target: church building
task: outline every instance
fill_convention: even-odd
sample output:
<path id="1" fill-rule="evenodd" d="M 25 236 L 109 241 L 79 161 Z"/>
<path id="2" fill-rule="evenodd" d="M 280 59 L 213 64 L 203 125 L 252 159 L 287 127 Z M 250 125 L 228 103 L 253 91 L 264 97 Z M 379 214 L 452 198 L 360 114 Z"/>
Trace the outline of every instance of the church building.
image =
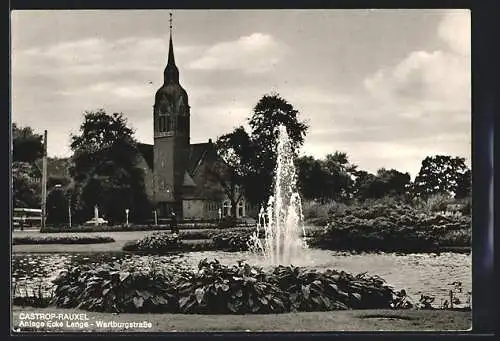
<path id="1" fill-rule="evenodd" d="M 211 139 L 206 143 L 190 144 L 190 106 L 187 92 L 179 83 L 179 71 L 175 63 L 174 48 L 172 38 L 172 26 L 170 23 L 170 34 L 168 56 L 168 61 L 163 73 L 164 83 L 156 92 L 154 100 L 153 115 L 154 144 L 139 144 L 139 155 L 138 166 L 144 170 L 147 195 L 157 208 L 158 218 L 168 217 L 173 210 L 180 219 L 214 219 L 220 216 L 231 216 L 231 202 L 225 194 L 223 188 L 211 171 L 216 163 L 223 164 L 216 152 L 215 147 Z M 236 218 L 245 218 L 247 209 L 243 198 L 237 203 Z"/>

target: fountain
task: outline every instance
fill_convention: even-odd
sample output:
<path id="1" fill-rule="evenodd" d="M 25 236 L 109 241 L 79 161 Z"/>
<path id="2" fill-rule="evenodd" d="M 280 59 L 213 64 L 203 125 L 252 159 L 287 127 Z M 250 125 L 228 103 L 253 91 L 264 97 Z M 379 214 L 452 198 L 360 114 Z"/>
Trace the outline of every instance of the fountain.
<path id="1" fill-rule="evenodd" d="M 257 231 L 253 233 L 249 241 L 249 249 L 254 253 L 260 254 L 264 256 L 266 261 L 269 265 L 283 265 L 290 264 L 301 257 L 303 250 L 308 247 L 305 241 L 305 230 L 304 230 L 301 200 L 296 188 L 296 174 L 294 162 L 294 155 L 288 135 L 285 126 L 280 126 L 278 133 L 277 160 L 274 181 L 273 195 L 268 200 L 267 208 L 262 207 L 259 213 L 259 217 L 257 225 Z M 264 231 L 264 240 L 259 239 L 259 231 Z"/>

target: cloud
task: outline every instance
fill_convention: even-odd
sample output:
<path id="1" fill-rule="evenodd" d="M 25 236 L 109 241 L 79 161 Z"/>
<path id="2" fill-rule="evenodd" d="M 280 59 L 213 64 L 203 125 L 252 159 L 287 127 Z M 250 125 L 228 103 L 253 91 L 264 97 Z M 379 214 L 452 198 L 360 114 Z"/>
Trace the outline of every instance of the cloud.
<path id="1" fill-rule="evenodd" d="M 271 70 L 285 55 L 287 48 L 283 43 L 278 41 L 270 35 L 259 33 L 254 33 L 248 36 L 243 36 L 236 40 L 232 41 L 218 43 L 205 50 L 201 57 L 191 62 L 187 67 L 197 70 L 240 70 L 246 73 L 259 73 Z"/>
<path id="2" fill-rule="evenodd" d="M 444 134 L 460 126 L 462 132 L 469 125 L 470 130 L 471 84 L 470 60 L 469 55 L 463 52 L 470 35 L 470 31 L 465 24 L 469 21 L 468 15 L 453 13 L 444 16 L 438 28 L 440 38 L 451 48 L 431 51 L 414 51 L 408 54 L 404 59 L 392 66 L 384 68 L 365 78 L 364 87 L 368 95 L 368 100 L 375 116 L 393 113 L 385 116 L 391 118 L 394 122 L 407 123 L 406 128 L 415 129 L 420 125 L 422 135 L 435 134 Z"/>
<path id="3" fill-rule="evenodd" d="M 13 48 L 13 69 L 17 72 L 29 74 L 35 72 L 41 74 L 77 76 L 112 74 L 119 75 L 124 72 L 156 72 L 165 65 L 168 46 L 168 40 L 157 37 L 129 37 L 111 41 L 100 38 L 87 38 L 75 41 L 62 42 L 52 45 L 32 48 L 19 51 Z M 199 46 L 175 46 L 175 54 L 182 59 L 202 47 Z"/>
<path id="4" fill-rule="evenodd" d="M 129 100 L 147 98 L 152 96 L 152 89 L 147 84 L 143 84 L 118 82 L 97 82 L 99 83 L 94 83 L 87 86 L 71 90 L 62 90 L 57 93 L 64 96 L 88 96 L 86 95 L 94 96 L 97 94 L 103 96 L 108 96 L 110 95 Z"/>
<path id="5" fill-rule="evenodd" d="M 439 36 L 444 40 L 455 53 L 468 57 L 470 55 L 471 35 L 471 19 L 469 10 L 454 10 L 447 13 L 441 22 L 438 31 Z"/>

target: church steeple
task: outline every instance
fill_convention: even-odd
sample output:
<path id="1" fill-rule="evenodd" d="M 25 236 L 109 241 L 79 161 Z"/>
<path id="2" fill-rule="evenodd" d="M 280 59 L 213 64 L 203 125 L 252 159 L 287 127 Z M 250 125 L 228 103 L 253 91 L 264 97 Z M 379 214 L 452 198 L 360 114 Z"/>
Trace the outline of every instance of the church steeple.
<path id="1" fill-rule="evenodd" d="M 172 36 L 172 13 L 170 13 L 170 20 L 169 18 L 170 26 L 170 30 L 169 49 L 167 65 L 164 71 L 164 84 L 179 84 L 179 72 L 177 67 L 175 64 L 174 50 Z"/>

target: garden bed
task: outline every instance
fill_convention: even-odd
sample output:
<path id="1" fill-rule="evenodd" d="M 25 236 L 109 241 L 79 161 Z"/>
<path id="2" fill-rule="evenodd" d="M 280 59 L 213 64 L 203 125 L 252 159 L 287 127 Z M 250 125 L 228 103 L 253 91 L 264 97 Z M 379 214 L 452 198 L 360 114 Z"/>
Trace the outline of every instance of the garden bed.
<path id="1" fill-rule="evenodd" d="M 116 241 L 108 236 L 93 236 L 89 235 L 83 236 L 34 236 L 12 237 L 12 245 L 26 245 L 49 244 L 91 244 L 112 243 Z"/>
<path id="2" fill-rule="evenodd" d="M 268 271 L 241 262 L 231 267 L 220 264 L 217 260 L 212 261 L 202 260 L 199 265 L 199 271 L 189 270 L 177 264 L 158 268 L 126 266 L 118 262 L 96 266 L 76 266 L 65 271 L 54 281 L 56 285 L 53 302 L 57 307 L 68 308 L 78 308 L 91 311 L 152 313 L 157 312 L 208 314 L 246 314 L 281 313 L 293 311 L 321 311 L 355 309 L 386 308 L 396 307 L 399 295 L 378 276 L 352 275 L 342 271 L 328 270 L 321 272 L 303 268 L 288 266 L 280 266 Z"/>

